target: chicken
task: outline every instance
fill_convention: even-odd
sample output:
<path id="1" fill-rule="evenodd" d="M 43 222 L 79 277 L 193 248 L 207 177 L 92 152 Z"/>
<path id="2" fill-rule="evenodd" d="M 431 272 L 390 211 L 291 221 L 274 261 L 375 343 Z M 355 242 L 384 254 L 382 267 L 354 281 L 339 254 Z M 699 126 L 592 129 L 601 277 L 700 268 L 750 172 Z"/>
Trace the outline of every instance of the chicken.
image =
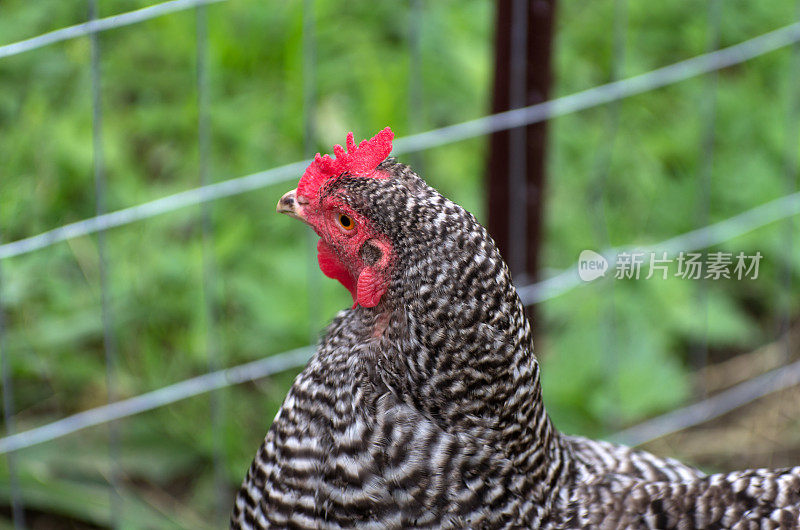
<path id="1" fill-rule="evenodd" d="M 750 471 L 708 476 L 679 462 L 622 446 L 559 434 L 546 414 L 541 395 L 539 366 L 533 352 L 530 328 L 507 268 L 488 233 L 472 215 L 431 188 L 408 167 L 389 157 L 393 133 L 387 128 L 356 147 L 351 133 L 345 147 L 334 146 L 335 158 L 317 155 L 294 190 L 281 197 L 276 210 L 307 223 L 319 236 L 318 261 L 324 274 L 341 282 L 352 294 L 354 307 L 340 312 L 329 326 L 309 364 L 295 380 L 245 478 L 232 513 L 231 528 L 588 528 L 794 528 L 800 526 L 800 468 Z"/>

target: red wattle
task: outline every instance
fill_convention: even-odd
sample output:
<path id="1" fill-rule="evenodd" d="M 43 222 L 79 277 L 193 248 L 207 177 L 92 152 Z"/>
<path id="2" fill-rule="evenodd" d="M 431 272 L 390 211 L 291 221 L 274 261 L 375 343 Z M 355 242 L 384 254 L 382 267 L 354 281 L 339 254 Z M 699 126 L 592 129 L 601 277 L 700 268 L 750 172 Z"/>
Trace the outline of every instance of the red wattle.
<path id="1" fill-rule="evenodd" d="M 341 262 L 335 252 L 321 239 L 317 243 L 318 257 L 318 261 L 320 268 L 325 275 L 340 282 L 352 295 L 354 302 L 356 302 L 356 285 L 354 280 L 347 269 Z"/>

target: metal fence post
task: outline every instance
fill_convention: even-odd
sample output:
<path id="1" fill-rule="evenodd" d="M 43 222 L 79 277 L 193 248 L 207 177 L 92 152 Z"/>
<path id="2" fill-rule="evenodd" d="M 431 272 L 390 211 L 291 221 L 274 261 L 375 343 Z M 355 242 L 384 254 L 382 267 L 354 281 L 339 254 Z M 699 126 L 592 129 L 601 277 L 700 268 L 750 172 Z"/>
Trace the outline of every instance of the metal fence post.
<path id="1" fill-rule="evenodd" d="M 541 243 L 546 162 L 546 144 L 547 120 L 509 130 L 491 134 L 488 170 L 488 228 L 506 260 L 517 283 L 527 283 L 536 279 Z M 499 0 L 496 5 L 495 62 L 493 90 L 492 113 L 500 112 L 542 102 L 548 100 L 552 78 L 551 66 L 554 14 L 557 0 Z"/>

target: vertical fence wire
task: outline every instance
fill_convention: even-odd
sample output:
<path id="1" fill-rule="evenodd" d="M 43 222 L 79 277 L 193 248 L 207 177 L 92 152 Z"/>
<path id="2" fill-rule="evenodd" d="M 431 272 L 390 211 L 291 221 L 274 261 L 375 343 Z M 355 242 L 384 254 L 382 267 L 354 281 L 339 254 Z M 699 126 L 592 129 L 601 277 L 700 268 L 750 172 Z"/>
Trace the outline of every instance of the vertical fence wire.
<path id="1" fill-rule="evenodd" d="M 606 203 L 606 190 L 611 171 L 621 120 L 621 100 L 615 100 L 608 105 L 608 129 L 604 132 L 605 146 L 600 149 L 596 162 L 592 198 L 597 221 L 595 225 L 601 248 L 612 247 Z M 601 319 L 605 321 L 601 328 L 603 348 L 606 358 L 604 379 L 611 383 L 613 397 L 621 401 L 621 392 L 618 378 L 620 353 L 618 349 L 619 341 L 618 317 L 616 307 L 614 281 L 599 283 L 599 287 L 607 294 L 601 302 Z M 628 23 L 627 0 L 614 0 L 613 10 L 612 43 L 609 82 L 615 82 L 622 78 L 625 70 L 627 29 Z M 608 431 L 618 430 L 620 426 L 620 418 L 613 411 L 620 410 L 616 405 L 604 415 L 605 421 L 604 429 Z"/>
<path id="2" fill-rule="evenodd" d="M 96 215 L 103 215 L 106 210 L 106 173 L 103 146 L 102 81 L 101 56 L 98 33 L 93 32 L 89 35 L 91 50 L 91 66 L 93 146 L 93 162 L 95 186 L 95 203 Z M 107 402 L 111 403 L 117 400 L 117 347 L 114 332 L 114 319 L 109 284 L 109 268 L 105 229 L 97 232 L 98 266 L 100 283 L 103 339 L 105 359 L 107 394 Z M 123 504 L 121 495 L 120 470 L 119 462 L 120 454 L 119 426 L 116 420 L 108 423 L 109 449 L 110 462 L 108 480 L 110 487 L 110 519 L 112 528 L 120 528 L 121 524 Z M 97 20 L 98 16 L 97 0 L 89 0 L 89 21 Z"/>
<path id="3" fill-rule="evenodd" d="M 508 235 L 509 241 L 508 256 L 509 268 L 515 276 L 514 281 L 520 285 L 528 284 L 526 260 L 528 254 L 526 201 L 527 195 L 527 127 L 521 126 L 509 130 L 509 224 Z M 512 12 L 510 54 L 511 81 L 509 85 L 509 109 L 523 108 L 527 103 L 527 61 L 529 6 L 529 0 L 512 0 Z"/>
<path id="4" fill-rule="evenodd" d="M 212 372 L 219 370 L 221 365 L 218 328 L 217 268 L 214 249 L 214 231 L 211 203 L 203 202 L 200 209 L 202 240 L 202 271 L 207 371 Z M 207 7 L 199 4 L 196 9 L 196 75 L 197 113 L 198 169 L 201 187 L 211 184 L 210 167 L 211 146 L 209 108 L 210 104 L 208 69 L 208 22 Z M 224 521 L 227 515 L 228 497 L 228 490 L 225 472 L 224 423 L 222 397 L 222 390 L 215 390 L 209 394 L 210 424 L 213 448 L 213 472 L 216 495 L 214 509 L 217 521 Z"/>
<path id="5" fill-rule="evenodd" d="M 316 33 L 315 4 L 314 0 L 303 0 L 302 25 L 302 43 L 303 101 L 303 145 L 304 157 L 308 158 L 313 157 L 316 131 Z M 309 337 L 312 345 L 317 342 L 321 318 L 322 292 L 316 257 L 317 236 L 310 230 L 306 230 L 306 247 L 308 252 L 307 267 Z"/>
<path id="6" fill-rule="evenodd" d="M 16 433 L 14 413 L 15 414 L 13 382 L 8 349 L 5 341 L 6 325 L 4 304 L 2 295 L 3 281 L 2 260 L 0 260 L 0 380 L 2 384 L 2 398 L 3 402 L 2 413 L 6 436 L 10 436 Z M 24 507 L 16 464 L 16 453 L 12 451 L 6 454 L 9 480 L 10 499 L 13 523 L 16 530 L 23 530 L 26 526 Z M 2 232 L 0 232 L 0 242 L 2 242 Z"/>
<path id="7" fill-rule="evenodd" d="M 786 185 L 786 194 L 797 191 L 800 181 L 800 165 L 798 159 L 798 150 L 800 150 L 800 87 L 800 44 L 795 43 L 792 48 L 792 54 L 789 71 L 785 136 L 786 148 L 785 161 Z M 783 223 L 783 237 L 784 241 L 782 247 L 785 254 L 779 270 L 778 314 L 778 340 L 783 342 L 783 360 L 786 364 L 791 358 L 794 345 L 792 341 L 791 324 L 792 300 L 791 295 L 794 251 L 795 247 L 795 220 L 790 218 Z M 795 17 L 800 22 L 800 0 L 795 7 L 796 12 Z"/>
<path id="8" fill-rule="evenodd" d="M 421 131 L 423 126 L 422 113 L 422 102 L 423 98 L 422 91 L 422 61 L 421 38 L 423 15 L 422 0 L 409 0 L 408 23 L 409 78 L 408 85 L 408 121 L 409 133 L 413 134 Z M 410 154 L 410 161 L 413 169 L 420 174 L 424 174 L 421 150 Z"/>
<path id="9" fill-rule="evenodd" d="M 714 71 L 707 75 L 700 103 L 700 115 L 702 122 L 702 129 L 700 173 L 697 185 L 697 200 L 695 208 L 696 227 L 709 225 L 716 138 L 716 127 L 718 72 Z M 708 281 L 701 278 L 697 285 L 694 295 L 695 306 L 699 312 L 699 323 L 701 336 L 693 342 L 689 353 L 692 369 L 696 372 L 708 365 L 709 344 L 708 340 L 709 328 Z M 719 48 L 722 4 L 720 0 L 711 0 L 708 6 L 706 37 L 706 52 L 713 52 Z M 705 381 L 699 381 L 695 391 L 701 399 L 707 395 L 707 386 Z"/>

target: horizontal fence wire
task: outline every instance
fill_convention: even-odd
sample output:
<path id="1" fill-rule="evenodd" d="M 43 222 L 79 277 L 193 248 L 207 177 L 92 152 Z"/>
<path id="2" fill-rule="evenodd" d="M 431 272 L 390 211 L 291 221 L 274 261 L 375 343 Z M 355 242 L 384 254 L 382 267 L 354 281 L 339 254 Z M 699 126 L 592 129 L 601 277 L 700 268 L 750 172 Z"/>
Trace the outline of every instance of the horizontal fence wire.
<path id="1" fill-rule="evenodd" d="M 36 428 L 14 434 L 0 439 L 0 455 L 56 439 L 89 427 L 95 426 L 148 411 L 178 401 L 214 390 L 256 380 L 297 367 L 302 366 L 309 360 L 314 351 L 314 347 L 303 347 L 226 369 L 216 371 L 192 378 L 133 397 L 84 411 Z"/>
<path id="2" fill-rule="evenodd" d="M 619 432 L 612 437 L 613 441 L 632 446 L 640 445 L 662 437 L 712 420 L 765 396 L 800 385 L 800 360 L 789 365 L 779 368 L 746 381 L 706 399 L 688 406 L 675 410 Z"/>
<path id="3" fill-rule="evenodd" d="M 610 263 L 610 271 L 616 256 L 623 252 L 632 253 L 643 249 L 665 251 L 669 254 L 681 251 L 701 249 L 716 245 L 777 221 L 800 214 L 800 191 L 763 204 L 724 220 L 651 245 L 638 245 L 610 248 L 599 253 Z M 576 263 L 547 279 L 518 289 L 518 293 L 525 306 L 555 298 L 585 283 L 578 275 L 578 264 Z"/>
<path id="4" fill-rule="evenodd" d="M 147 411 L 217 389 L 259 379 L 283 371 L 304 366 L 315 349 L 311 346 L 302 348 L 281 353 L 234 367 L 196 377 L 118 402 L 88 410 L 45 425 L 5 437 L 0 439 L 0 454 L 21 449 L 58 438 L 86 428 Z M 721 222 L 656 243 L 647 247 L 668 251 L 701 249 L 747 233 L 765 225 L 800 213 L 800 191 L 754 208 Z M 564 294 L 568 291 L 586 284 L 578 279 L 577 264 L 562 271 L 552 278 L 518 289 L 525 304 L 541 302 Z M 733 402 L 723 399 L 711 410 L 723 410 L 726 405 L 732 410 L 744 404 L 735 400 L 740 394 L 731 394 Z M 618 252 L 635 250 L 638 246 L 606 250 L 601 254 L 610 260 Z M 687 414 L 697 414 L 696 410 L 708 410 L 701 407 L 702 402 L 688 408 Z M 770 388 L 761 388 L 762 396 L 772 392 Z M 670 425 L 681 425 L 678 420 L 672 419 Z"/>
<path id="5" fill-rule="evenodd" d="M 729 47 L 703 54 L 635 76 L 598 86 L 566 96 L 525 107 L 499 113 L 454 125 L 399 139 L 395 143 L 394 153 L 418 151 L 537 122 L 587 109 L 650 91 L 701 75 L 735 65 L 800 41 L 800 21 Z"/>
<path id="6" fill-rule="evenodd" d="M 275 184 L 299 178 L 311 160 L 307 160 L 289 164 L 238 178 L 198 187 L 144 203 L 66 225 L 31 237 L 0 245 L 0 259 L 21 255 L 73 238 L 92 234 L 105 229 L 122 226 L 190 206 L 230 196 L 241 194 Z"/>
<path id="7" fill-rule="evenodd" d="M 193 8 L 200 5 L 221 2 L 226 0 L 172 0 L 140 9 L 104 18 L 92 20 L 39 35 L 31 38 L 0 46 L 0 59 L 44 47 L 56 43 L 108 30 L 138 23 L 172 13 Z"/>
<path id="8" fill-rule="evenodd" d="M 530 106 L 508 111 L 397 139 L 394 144 L 393 154 L 411 153 L 554 118 L 626 98 L 737 64 L 800 41 L 800 21 L 735 45 L 698 56 L 636 76 L 624 79 Z M 249 175 L 195 188 L 134 206 L 69 224 L 26 238 L 0 245 L 0 260 L 34 251 L 68 239 L 135 222 L 192 205 L 244 193 L 278 183 L 296 180 L 311 161 L 303 160 Z"/>

